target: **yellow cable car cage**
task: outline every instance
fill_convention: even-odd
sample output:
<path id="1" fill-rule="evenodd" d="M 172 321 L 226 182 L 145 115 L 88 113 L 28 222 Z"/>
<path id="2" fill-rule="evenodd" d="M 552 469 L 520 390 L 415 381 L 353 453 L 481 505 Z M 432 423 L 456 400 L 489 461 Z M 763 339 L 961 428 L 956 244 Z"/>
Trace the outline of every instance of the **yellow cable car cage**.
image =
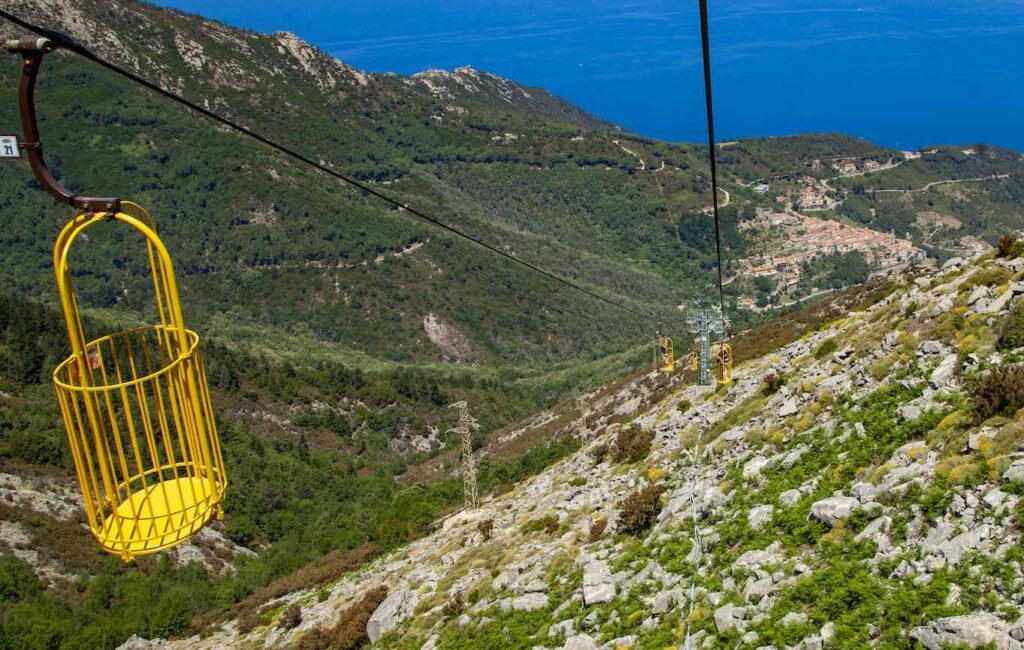
<path id="1" fill-rule="evenodd" d="M 732 380 L 732 369 L 733 361 L 731 347 L 728 343 L 719 343 L 716 347 L 713 355 L 716 361 L 716 381 L 720 384 L 729 384 Z"/>
<path id="2" fill-rule="evenodd" d="M 148 214 L 136 204 L 116 199 L 86 198 L 71 194 L 52 177 L 43 160 L 33 102 L 34 84 L 43 55 L 54 47 L 49 41 L 27 37 L 7 44 L 7 48 L 25 56 L 20 92 L 21 115 L 30 163 L 38 180 L 52 195 L 82 211 L 59 232 L 52 261 L 72 353 L 52 374 L 90 529 L 105 550 L 125 560 L 166 549 L 187 540 L 214 516 L 221 518 L 226 482 L 223 459 L 212 410 L 198 336 L 185 327 L 171 259 Z M 125 225 L 141 235 L 146 243 L 159 323 L 87 340 L 73 287 L 69 256 L 73 243 L 91 227 L 106 220 Z"/>
<path id="3" fill-rule="evenodd" d="M 675 362 L 673 348 L 673 343 L 671 338 L 662 336 L 658 340 L 658 348 L 660 364 L 660 370 L 665 373 L 670 373 L 674 372 L 675 366 Z"/>

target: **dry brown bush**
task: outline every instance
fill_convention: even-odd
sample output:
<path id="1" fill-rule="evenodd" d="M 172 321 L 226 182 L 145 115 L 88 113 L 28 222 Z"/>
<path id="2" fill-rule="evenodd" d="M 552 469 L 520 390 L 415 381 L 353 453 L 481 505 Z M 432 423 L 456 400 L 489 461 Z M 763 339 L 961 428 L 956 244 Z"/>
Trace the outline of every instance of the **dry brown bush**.
<path id="1" fill-rule="evenodd" d="M 449 600 L 442 609 L 444 616 L 451 618 L 457 617 L 462 614 L 465 607 L 465 603 L 464 598 L 461 592 L 457 591 L 451 596 Z"/>
<path id="2" fill-rule="evenodd" d="M 479 522 L 478 529 L 485 541 L 489 541 L 493 537 L 494 519 L 487 519 Z"/>
<path id="3" fill-rule="evenodd" d="M 662 484 L 649 484 L 629 495 L 618 504 L 621 511 L 618 523 L 618 530 L 634 536 L 640 536 L 653 526 L 660 510 L 659 501 L 660 496 L 666 489 Z"/>
<path id="4" fill-rule="evenodd" d="M 778 391 L 785 382 L 783 377 L 776 373 L 772 372 L 765 375 L 763 379 L 762 393 L 765 397 L 773 394 Z"/>
<path id="5" fill-rule="evenodd" d="M 975 413 L 976 420 L 980 422 L 996 415 L 1012 415 L 1024 405 L 1024 366 L 997 366 L 970 382 L 967 387 L 968 394 Z"/>
<path id="6" fill-rule="evenodd" d="M 1016 257 L 1020 252 L 1020 248 L 1016 239 L 1014 236 L 1007 234 L 1003 234 L 999 240 L 997 256 L 1005 259 Z"/>
<path id="7" fill-rule="evenodd" d="M 253 610 L 242 614 L 236 621 L 236 628 L 241 634 L 245 634 L 256 628 L 261 622 L 261 617 L 257 611 Z"/>
<path id="8" fill-rule="evenodd" d="M 192 621 L 190 627 L 192 634 L 202 633 L 211 629 L 215 624 L 225 620 L 242 618 L 257 610 L 262 604 L 286 594 L 333 581 L 358 568 L 375 557 L 378 551 L 373 544 L 365 544 L 358 549 L 333 551 L 290 574 L 278 579 L 266 586 L 259 589 L 230 608 L 214 610 L 195 617 Z"/>
<path id="9" fill-rule="evenodd" d="M 509 483 L 502 483 L 496 486 L 495 487 L 492 492 L 493 496 L 496 497 L 501 496 L 507 494 L 512 491 L 515 487 L 515 483 L 507 482 Z"/>
<path id="10" fill-rule="evenodd" d="M 292 629 L 298 626 L 302 620 L 301 607 L 297 604 L 293 604 L 284 610 L 279 621 L 279 627 L 288 630 Z"/>
<path id="11" fill-rule="evenodd" d="M 592 522 L 589 534 L 589 539 L 591 543 L 598 541 L 603 534 L 607 526 L 608 522 L 607 518 L 602 517 Z"/>
<path id="12" fill-rule="evenodd" d="M 338 622 L 332 629 L 318 628 L 302 636 L 294 648 L 300 650 L 355 650 L 369 644 L 369 638 L 366 631 L 367 623 L 374 612 L 388 595 L 388 587 L 381 585 L 370 590 L 357 602 L 347 607 L 338 617 Z"/>
<path id="13" fill-rule="evenodd" d="M 654 436 L 654 431 L 646 430 L 634 426 L 619 431 L 616 441 L 616 453 L 615 457 L 617 462 L 637 462 L 646 458 L 650 451 Z"/>

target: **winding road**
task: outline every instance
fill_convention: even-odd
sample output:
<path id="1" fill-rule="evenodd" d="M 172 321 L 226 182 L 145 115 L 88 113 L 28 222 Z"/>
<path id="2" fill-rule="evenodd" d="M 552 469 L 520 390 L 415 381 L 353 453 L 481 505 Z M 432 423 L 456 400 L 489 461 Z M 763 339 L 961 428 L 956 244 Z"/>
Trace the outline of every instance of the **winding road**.
<path id="1" fill-rule="evenodd" d="M 864 190 L 879 193 L 887 192 L 892 193 L 917 193 L 926 191 L 936 186 L 969 182 L 980 182 L 990 180 L 1006 179 L 1011 177 L 1011 173 L 995 174 L 988 176 L 965 179 L 954 179 L 935 181 L 927 184 L 921 188 L 913 189 L 884 189 Z"/>

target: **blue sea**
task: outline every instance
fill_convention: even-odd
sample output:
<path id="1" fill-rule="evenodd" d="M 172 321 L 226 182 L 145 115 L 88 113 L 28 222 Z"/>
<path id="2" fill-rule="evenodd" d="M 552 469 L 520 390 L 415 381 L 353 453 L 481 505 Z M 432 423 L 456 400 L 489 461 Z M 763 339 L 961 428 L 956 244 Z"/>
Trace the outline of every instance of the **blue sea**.
<path id="1" fill-rule="evenodd" d="M 1024 150 L 1024 0 L 951 0 L 874 2 L 843 0 L 710 0 L 710 11 L 718 139 L 828 131 L 844 132 L 888 146 L 910 149 L 939 143 L 961 144 L 983 142 Z M 352 65 L 369 71 L 407 74 L 430 68 L 451 68 L 468 65 L 547 89 L 638 134 L 677 141 L 705 140 L 697 0 L 582 0 L 541 2 L 516 0 L 381 0 L 373 2 L 322 0 L 217 0 L 161 0 L 165 4 L 259 31 L 289 30 Z"/>

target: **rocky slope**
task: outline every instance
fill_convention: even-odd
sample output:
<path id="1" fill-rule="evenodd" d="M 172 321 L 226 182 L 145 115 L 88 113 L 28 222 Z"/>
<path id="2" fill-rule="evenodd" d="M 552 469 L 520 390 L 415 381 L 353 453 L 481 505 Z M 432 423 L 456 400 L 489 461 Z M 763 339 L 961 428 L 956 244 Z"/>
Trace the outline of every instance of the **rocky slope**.
<path id="1" fill-rule="evenodd" d="M 914 271 L 898 280 L 889 294 L 861 311 L 851 312 L 766 356 L 738 365 L 733 384 L 708 393 L 671 378 L 666 398 L 651 399 L 664 380 L 651 374 L 599 398 L 579 400 L 583 411 L 573 425 L 585 443 L 580 452 L 471 512 L 461 512 L 440 523 L 435 533 L 335 583 L 289 594 L 267 605 L 244 625 L 232 620 L 208 636 L 168 642 L 132 640 L 124 647 L 328 647 L 330 635 L 342 621 L 356 621 L 377 648 L 678 648 L 688 636 L 693 648 L 863 648 L 1022 647 L 1024 602 L 1019 497 L 1024 479 L 1024 423 L 1005 414 L 980 420 L 969 387 L 992 366 L 1016 367 L 1021 351 L 997 351 L 995 344 L 1023 283 L 1024 260 L 986 257 L 968 262 L 953 260 L 940 271 Z M 652 509 L 637 508 L 635 494 L 650 485 L 664 491 Z M 628 457 L 618 449 L 642 438 L 653 433 L 651 451 Z M 638 511 L 651 517 L 649 529 L 636 525 Z"/>

